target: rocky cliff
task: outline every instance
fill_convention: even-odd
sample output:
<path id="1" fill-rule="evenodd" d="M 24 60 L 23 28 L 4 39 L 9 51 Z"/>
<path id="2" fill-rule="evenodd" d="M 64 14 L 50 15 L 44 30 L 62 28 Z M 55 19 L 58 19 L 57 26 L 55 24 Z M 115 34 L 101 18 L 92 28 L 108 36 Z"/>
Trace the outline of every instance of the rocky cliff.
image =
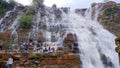
<path id="1" fill-rule="evenodd" d="M 119 3 L 115 3 L 115 2 L 110 1 L 106 3 L 105 3 L 102 5 L 103 7 L 100 12 L 98 19 L 100 23 L 104 26 L 104 28 L 108 29 L 108 30 L 117 36 L 120 36 L 120 4 Z"/>

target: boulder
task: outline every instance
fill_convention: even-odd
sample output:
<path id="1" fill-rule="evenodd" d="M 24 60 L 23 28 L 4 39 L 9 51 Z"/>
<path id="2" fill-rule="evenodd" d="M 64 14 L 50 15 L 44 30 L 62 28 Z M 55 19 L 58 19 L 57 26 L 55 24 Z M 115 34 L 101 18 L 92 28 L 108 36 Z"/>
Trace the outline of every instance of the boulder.
<path id="1" fill-rule="evenodd" d="M 64 40 L 65 45 L 68 45 L 69 46 L 73 44 L 74 41 L 75 43 L 75 41 L 74 37 L 72 33 L 68 33 Z"/>
<path id="2" fill-rule="evenodd" d="M 43 34 L 41 31 L 38 35 L 38 42 L 43 42 L 44 41 Z"/>
<path id="3" fill-rule="evenodd" d="M 116 45 L 119 45 L 120 43 L 120 37 L 116 38 L 115 41 Z"/>
<path id="4" fill-rule="evenodd" d="M 68 33 L 64 40 L 64 49 L 65 53 L 66 53 L 70 52 L 73 48 L 73 47 L 75 40 L 74 35 L 72 33 Z"/>

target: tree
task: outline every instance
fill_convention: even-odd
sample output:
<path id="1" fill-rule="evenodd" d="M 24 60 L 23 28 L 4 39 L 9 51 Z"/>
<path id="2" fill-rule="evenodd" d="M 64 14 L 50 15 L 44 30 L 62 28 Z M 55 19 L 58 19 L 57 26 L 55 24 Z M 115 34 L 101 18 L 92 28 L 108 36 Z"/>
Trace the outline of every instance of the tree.
<path id="1" fill-rule="evenodd" d="M 31 14 L 29 14 L 27 15 L 24 14 L 20 16 L 22 17 L 19 19 L 20 24 L 23 29 L 29 29 L 31 27 L 32 19 L 33 19 L 33 15 Z"/>
<path id="2" fill-rule="evenodd" d="M 42 5 L 43 5 L 44 0 L 33 0 L 32 5 L 36 8 L 37 8 Z"/>

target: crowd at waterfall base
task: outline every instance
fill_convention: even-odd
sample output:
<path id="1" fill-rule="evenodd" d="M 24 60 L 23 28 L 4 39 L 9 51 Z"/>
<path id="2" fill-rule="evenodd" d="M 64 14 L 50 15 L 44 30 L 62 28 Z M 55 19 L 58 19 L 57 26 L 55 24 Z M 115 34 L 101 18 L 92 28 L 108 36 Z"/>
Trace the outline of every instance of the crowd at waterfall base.
<path id="1" fill-rule="evenodd" d="M 68 45 L 70 46 L 63 46 L 63 47 L 58 45 L 54 43 L 35 43 L 32 41 L 28 41 L 30 42 L 22 42 L 22 43 L 18 45 L 19 44 L 9 44 L 9 46 L 5 48 L 4 46 L 7 46 L 2 42 L 0 42 L 0 65 L 3 65 L 0 68 L 6 67 L 11 68 L 12 65 L 13 68 L 22 67 L 26 68 L 29 67 L 34 67 L 36 66 L 37 68 L 41 67 L 45 68 L 44 67 L 52 68 L 53 67 L 57 68 L 62 67 L 68 68 L 66 67 L 73 68 L 79 68 L 80 60 L 79 55 L 73 51 L 71 51 L 75 49 L 70 47 L 75 46 L 79 45 L 76 43 L 72 44 L 72 46 Z M 10 61 L 11 62 L 13 63 L 9 64 L 8 65 L 10 58 L 11 59 L 13 59 L 13 61 Z"/>

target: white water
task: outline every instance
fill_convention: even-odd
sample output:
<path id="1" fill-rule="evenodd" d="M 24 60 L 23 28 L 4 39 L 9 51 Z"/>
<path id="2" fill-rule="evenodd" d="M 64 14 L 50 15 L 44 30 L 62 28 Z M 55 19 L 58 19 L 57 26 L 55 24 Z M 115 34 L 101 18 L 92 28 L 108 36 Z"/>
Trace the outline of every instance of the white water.
<path id="1" fill-rule="evenodd" d="M 68 31 L 76 34 L 78 39 L 79 47 L 81 54 L 80 52 L 80 56 L 82 63 L 82 68 L 89 68 L 87 67 L 92 68 L 119 68 L 118 56 L 116 52 L 115 51 L 115 46 L 116 46 L 114 42 L 115 36 L 103 28 L 99 23 L 100 22 L 94 21 L 92 21 L 92 20 L 88 18 L 89 19 L 85 19 L 84 17 L 79 16 L 76 14 L 72 12 L 71 13 L 70 12 L 68 16 L 67 14 L 67 19 L 68 17 L 70 24 L 69 22 L 69 26 L 68 24 L 70 30 Z M 110 66 L 107 66 L 103 65 L 101 58 L 101 54 L 105 55 L 107 59 L 107 61 L 113 62 L 111 63 L 114 65 Z"/>
<path id="2" fill-rule="evenodd" d="M 8 19 L 6 18 L 9 17 L 11 12 L 15 12 L 16 8 L 15 6 L 14 9 L 6 12 L 6 13 L 3 18 L 0 19 L 0 33 L 5 31 L 9 28 L 6 24 L 6 23 L 3 22 L 4 19 Z M 14 25 L 14 24 L 15 23 L 11 24 Z M 9 23 L 10 23 L 10 22 L 9 21 Z M 17 24 L 16 23 L 16 25 L 17 25 Z"/>
<path id="3" fill-rule="evenodd" d="M 116 37 L 111 33 L 105 29 L 104 29 L 102 25 L 100 25 L 98 21 L 97 22 L 98 11 L 94 12 L 96 13 L 94 18 L 92 21 L 91 16 L 91 10 L 88 11 L 90 12 L 86 12 L 85 17 L 82 17 L 82 16 L 70 11 L 68 12 L 70 13 L 66 14 L 63 11 L 62 14 L 62 20 L 58 21 L 58 20 L 56 21 L 57 18 L 55 16 L 54 11 L 49 8 L 46 8 L 46 16 L 42 18 L 38 18 L 42 21 L 41 24 L 42 25 L 46 25 L 46 28 L 44 29 L 40 29 L 38 30 L 42 31 L 45 37 L 45 39 L 48 39 L 44 42 L 52 42 L 49 40 L 53 37 L 50 36 L 54 34 L 55 38 L 56 38 L 56 42 L 62 45 L 63 40 L 67 33 L 71 33 L 76 34 L 79 46 L 80 54 L 80 58 L 82 62 L 81 67 L 84 68 L 120 68 L 118 60 L 119 61 L 117 53 L 115 51 L 115 45 L 116 47 L 114 40 Z M 61 36 L 60 33 L 63 33 L 61 32 L 65 33 L 64 36 Z M 95 7 L 95 10 L 97 10 L 97 7 Z M 53 43 L 55 43 L 54 41 Z"/>
<path id="4" fill-rule="evenodd" d="M 71 33 L 76 34 L 78 41 L 80 53 L 79 56 L 80 54 L 80 58 L 82 62 L 82 63 L 81 67 L 84 68 L 120 68 L 118 60 L 118 56 L 116 52 L 115 51 L 115 45 L 116 47 L 114 40 L 116 37 L 111 33 L 103 28 L 96 20 L 97 17 L 94 19 L 95 21 L 91 20 L 91 13 L 88 12 L 86 15 L 86 17 L 83 17 L 79 15 L 74 13 L 75 12 L 71 12 L 68 14 L 63 16 L 63 18 L 67 20 L 69 22 L 65 22 L 63 23 L 69 27 L 66 30 Z"/>

